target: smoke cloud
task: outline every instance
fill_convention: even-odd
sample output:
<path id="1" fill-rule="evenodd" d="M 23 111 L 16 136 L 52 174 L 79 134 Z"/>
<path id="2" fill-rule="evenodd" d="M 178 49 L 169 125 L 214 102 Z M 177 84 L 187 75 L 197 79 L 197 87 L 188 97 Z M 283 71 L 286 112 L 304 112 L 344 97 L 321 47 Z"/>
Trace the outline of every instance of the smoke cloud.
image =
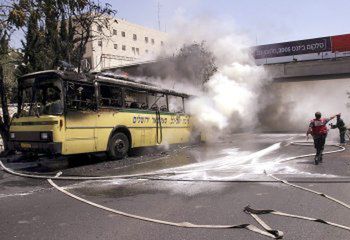
<path id="1" fill-rule="evenodd" d="M 197 121 L 196 126 L 206 130 L 210 129 L 215 132 L 229 128 L 234 130 L 241 129 L 252 129 L 258 124 L 257 115 L 262 106 L 258 101 L 258 97 L 261 92 L 262 87 L 269 83 L 268 76 L 263 67 L 257 66 L 250 54 L 249 48 L 252 42 L 242 33 L 237 30 L 234 25 L 230 24 L 226 21 L 213 20 L 213 18 L 202 18 L 188 19 L 180 15 L 176 20 L 171 32 L 167 46 L 167 55 L 171 54 L 185 44 L 204 42 L 207 47 L 214 55 L 218 71 L 202 86 L 187 86 L 192 84 L 187 80 L 187 84 L 174 85 L 176 90 L 185 91 L 194 87 L 202 90 L 197 92 L 197 96 L 188 102 L 187 108 Z M 194 66 L 199 63 L 192 61 L 188 67 Z"/>
<path id="2" fill-rule="evenodd" d="M 259 114 L 260 127 L 266 130 L 291 131 L 295 132 L 298 131 L 306 132 L 309 121 L 314 118 L 314 113 L 319 110 L 324 117 L 329 117 L 338 113 L 342 113 L 342 117 L 349 128 L 350 111 L 349 110 L 350 104 L 348 92 L 350 85 L 348 78 L 342 79 L 332 79 L 322 80 L 317 78 L 307 81 L 292 81 L 276 82 L 266 88 L 261 96 L 262 101 L 266 102 L 265 106 L 262 110 L 264 114 Z M 339 137 L 338 130 L 330 131 L 330 139 L 338 140 Z"/>

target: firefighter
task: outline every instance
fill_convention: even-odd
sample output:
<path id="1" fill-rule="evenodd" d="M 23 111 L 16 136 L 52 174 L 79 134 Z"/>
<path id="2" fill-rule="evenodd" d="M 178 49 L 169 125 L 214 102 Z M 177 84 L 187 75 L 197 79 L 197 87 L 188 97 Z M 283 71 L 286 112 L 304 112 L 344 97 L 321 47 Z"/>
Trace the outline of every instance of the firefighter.
<path id="1" fill-rule="evenodd" d="M 331 129 L 335 129 L 338 128 L 339 130 L 340 140 L 340 144 L 345 144 L 345 136 L 347 129 L 344 122 L 341 117 L 341 114 L 339 114 L 335 117 L 337 117 L 337 121 L 335 125 L 333 124 L 331 124 Z"/>
<path id="2" fill-rule="evenodd" d="M 316 111 L 315 115 L 315 119 L 311 120 L 306 135 L 308 140 L 309 134 L 313 135 L 312 136 L 314 141 L 314 146 L 316 150 L 315 161 L 315 165 L 316 165 L 320 162 L 322 162 L 322 155 L 328 131 L 328 129 L 326 125 L 329 121 L 335 118 L 338 114 L 333 116 L 329 118 L 321 118 L 321 113 Z"/>

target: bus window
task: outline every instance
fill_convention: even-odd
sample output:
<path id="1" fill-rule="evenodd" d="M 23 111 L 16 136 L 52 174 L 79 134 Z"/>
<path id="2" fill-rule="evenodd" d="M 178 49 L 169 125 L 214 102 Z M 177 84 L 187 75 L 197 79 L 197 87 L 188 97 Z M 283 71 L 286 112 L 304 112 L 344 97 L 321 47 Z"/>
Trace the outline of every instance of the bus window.
<path id="1" fill-rule="evenodd" d="M 163 112 L 167 112 L 168 110 L 166 95 L 162 93 L 153 93 L 148 95 L 149 108 L 152 110 L 158 110 Z"/>
<path id="2" fill-rule="evenodd" d="M 140 109 L 148 109 L 147 93 L 145 92 L 127 89 L 125 92 L 125 107 L 129 108 Z"/>
<path id="3" fill-rule="evenodd" d="M 63 98 L 62 89 L 62 85 L 61 80 L 54 78 L 41 77 L 43 78 L 37 78 L 34 84 L 34 79 L 22 80 L 22 84 L 19 88 L 19 116 L 32 116 L 37 115 L 37 116 L 45 114 L 50 115 L 58 115 L 63 113 L 63 105 L 62 96 Z M 31 82 L 31 85 L 27 84 Z M 29 108 L 25 107 L 29 105 Z"/>
<path id="4" fill-rule="evenodd" d="M 123 105 L 122 91 L 120 87 L 114 87 L 107 85 L 101 84 L 100 87 L 100 97 L 99 102 L 101 107 L 110 107 L 121 108 Z"/>
<path id="5" fill-rule="evenodd" d="M 184 111 L 183 98 L 181 97 L 169 95 L 168 97 L 169 105 L 169 112 L 179 113 L 183 113 Z"/>
<path id="6" fill-rule="evenodd" d="M 42 88 L 37 90 L 37 99 L 41 99 L 39 101 L 44 103 L 44 105 L 42 113 L 47 114 L 62 113 L 63 111 L 63 102 L 61 98 L 61 91 L 58 87 L 52 86 L 46 86 L 46 88 Z"/>
<path id="7" fill-rule="evenodd" d="M 94 110 L 96 109 L 95 98 L 95 93 L 94 89 L 95 89 L 93 85 L 83 84 L 77 83 L 67 82 L 67 92 L 66 101 L 67 109 L 82 110 Z"/>

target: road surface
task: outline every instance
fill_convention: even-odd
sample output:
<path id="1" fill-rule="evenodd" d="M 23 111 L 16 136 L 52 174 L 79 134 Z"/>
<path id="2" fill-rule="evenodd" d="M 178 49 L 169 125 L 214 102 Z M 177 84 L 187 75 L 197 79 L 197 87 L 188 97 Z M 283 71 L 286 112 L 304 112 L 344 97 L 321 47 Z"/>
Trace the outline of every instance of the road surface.
<path id="1" fill-rule="evenodd" d="M 259 226 L 252 217 L 242 211 L 246 205 L 262 209 L 273 209 L 293 214 L 324 219 L 350 227 L 350 210 L 319 196 L 280 183 L 258 182 L 234 182 L 234 180 L 273 180 L 264 174 L 264 170 L 288 181 L 307 181 L 298 185 L 325 193 L 350 204 L 350 184 L 345 181 L 350 180 L 350 166 L 349 150 L 325 156 L 322 164 L 315 166 L 311 158 L 305 158 L 284 162 L 285 158 L 314 152 L 313 147 L 289 145 L 290 141 L 302 139 L 299 134 L 233 134 L 208 145 L 184 146 L 175 146 L 169 149 L 144 149 L 135 151 L 132 157 L 121 161 L 108 161 L 102 156 L 76 156 L 75 158 L 43 159 L 39 161 L 29 161 L 15 157 L 3 160 L 6 166 L 19 171 L 47 173 L 54 174 L 62 170 L 63 175 L 86 176 L 97 176 L 162 171 L 176 171 L 178 175 L 166 175 L 153 180 L 139 179 L 119 179 L 100 181 L 54 181 L 60 186 L 64 186 L 66 190 L 79 196 L 107 207 L 134 214 L 152 218 L 176 222 L 189 222 L 201 224 L 236 224 L 249 223 Z M 196 239 L 200 240 L 213 239 L 268 239 L 270 238 L 242 229 L 232 229 L 218 230 L 178 228 L 141 221 L 113 214 L 75 200 L 56 190 L 47 181 L 19 177 L 0 171 L 0 239 L 157 239 Z M 273 228 L 284 232 L 284 239 L 350 239 L 350 232 L 324 224 L 272 215 L 263 215 L 262 219 Z M 338 149 L 334 147 L 327 147 L 326 151 Z"/>

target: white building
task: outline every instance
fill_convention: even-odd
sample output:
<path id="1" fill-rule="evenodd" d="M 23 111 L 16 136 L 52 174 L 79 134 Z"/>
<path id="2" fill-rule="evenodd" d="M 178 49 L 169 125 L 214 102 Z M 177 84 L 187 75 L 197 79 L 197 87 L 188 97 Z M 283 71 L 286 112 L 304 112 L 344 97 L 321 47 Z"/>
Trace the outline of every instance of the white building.
<path id="1" fill-rule="evenodd" d="M 93 40 L 88 43 L 86 48 L 86 52 L 84 56 L 93 71 L 99 71 L 102 69 L 128 64 L 139 61 L 154 60 L 157 54 L 161 51 L 165 44 L 167 37 L 166 33 L 131 23 L 121 19 L 110 19 L 110 28 L 106 29 L 96 26 L 93 27 L 93 31 L 95 36 Z"/>

